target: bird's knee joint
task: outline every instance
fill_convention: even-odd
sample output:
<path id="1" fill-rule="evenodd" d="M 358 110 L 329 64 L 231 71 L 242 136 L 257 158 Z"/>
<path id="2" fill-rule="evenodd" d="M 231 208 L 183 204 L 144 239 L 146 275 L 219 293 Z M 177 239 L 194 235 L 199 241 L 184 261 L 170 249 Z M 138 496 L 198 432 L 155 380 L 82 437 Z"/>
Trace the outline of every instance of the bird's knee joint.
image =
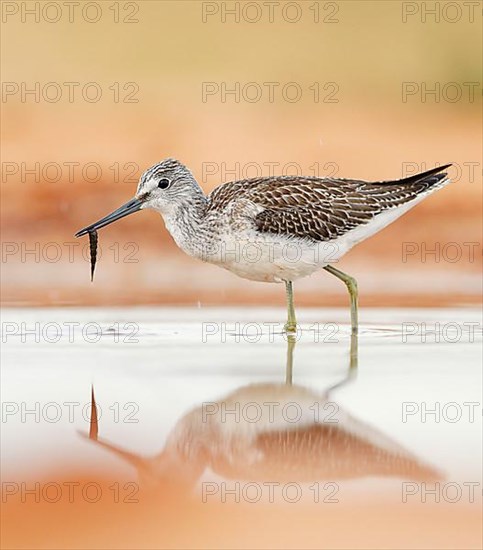
<path id="1" fill-rule="evenodd" d="M 352 278 L 353 277 L 348 277 L 346 284 L 350 291 L 357 292 L 358 288 L 357 282 L 356 279 Z"/>
<path id="2" fill-rule="evenodd" d="M 295 322 L 287 322 L 284 327 L 284 330 L 289 338 L 293 336 L 297 333 L 297 326 Z"/>

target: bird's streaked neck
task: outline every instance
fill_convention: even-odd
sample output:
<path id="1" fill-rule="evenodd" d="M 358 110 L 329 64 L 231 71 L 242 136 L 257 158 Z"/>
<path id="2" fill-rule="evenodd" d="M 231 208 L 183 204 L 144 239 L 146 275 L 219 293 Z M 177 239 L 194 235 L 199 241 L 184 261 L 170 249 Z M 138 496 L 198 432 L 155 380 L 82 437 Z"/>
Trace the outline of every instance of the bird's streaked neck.
<path id="1" fill-rule="evenodd" d="M 200 254 L 206 241 L 206 237 L 204 229 L 204 222 L 207 203 L 207 198 L 199 187 L 199 192 L 196 190 L 188 200 L 181 201 L 174 203 L 163 209 L 156 209 L 162 216 L 167 229 L 177 244 L 183 251 L 191 256 L 200 257 Z"/>

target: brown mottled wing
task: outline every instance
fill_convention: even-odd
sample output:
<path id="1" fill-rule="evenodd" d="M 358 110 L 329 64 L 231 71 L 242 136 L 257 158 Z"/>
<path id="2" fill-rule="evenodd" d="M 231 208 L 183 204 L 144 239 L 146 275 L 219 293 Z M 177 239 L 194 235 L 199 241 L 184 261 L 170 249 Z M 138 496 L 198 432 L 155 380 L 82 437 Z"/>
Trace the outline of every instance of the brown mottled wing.
<path id="1" fill-rule="evenodd" d="M 256 179 L 230 183 L 220 186 L 210 195 L 211 208 L 223 208 L 238 199 L 248 200 L 261 209 L 253 219 L 257 231 L 273 234 L 306 238 L 316 241 L 325 241 L 334 239 L 359 226 L 367 223 L 383 211 L 400 206 L 441 185 L 445 179 L 447 173 L 437 173 L 448 167 L 444 166 L 402 180 L 372 183 L 358 180 L 340 179 L 325 179 L 290 176 Z"/>
<path id="2" fill-rule="evenodd" d="M 256 216 L 255 225 L 259 231 L 269 233 L 310 239 L 314 241 L 328 241 L 334 239 L 359 226 L 367 223 L 384 210 L 393 206 L 406 202 L 408 194 L 401 189 L 400 197 L 394 195 L 395 190 L 390 193 L 386 190 L 364 188 L 363 182 L 347 181 L 348 182 L 322 180 L 310 182 L 286 182 L 277 189 L 277 193 L 292 194 L 297 204 L 286 206 L 280 196 L 275 195 L 275 200 L 264 202 L 265 209 Z"/>

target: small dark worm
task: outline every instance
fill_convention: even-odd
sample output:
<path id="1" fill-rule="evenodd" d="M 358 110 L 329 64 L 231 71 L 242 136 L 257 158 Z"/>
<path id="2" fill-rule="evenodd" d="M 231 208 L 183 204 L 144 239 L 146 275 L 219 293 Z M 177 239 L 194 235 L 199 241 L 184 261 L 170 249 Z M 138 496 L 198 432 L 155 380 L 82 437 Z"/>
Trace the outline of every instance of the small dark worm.
<path id="1" fill-rule="evenodd" d="M 91 283 L 93 280 L 95 267 L 97 259 L 97 252 L 98 236 L 97 231 L 94 230 L 89 232 L 90 253 L 91 265 Z"/>

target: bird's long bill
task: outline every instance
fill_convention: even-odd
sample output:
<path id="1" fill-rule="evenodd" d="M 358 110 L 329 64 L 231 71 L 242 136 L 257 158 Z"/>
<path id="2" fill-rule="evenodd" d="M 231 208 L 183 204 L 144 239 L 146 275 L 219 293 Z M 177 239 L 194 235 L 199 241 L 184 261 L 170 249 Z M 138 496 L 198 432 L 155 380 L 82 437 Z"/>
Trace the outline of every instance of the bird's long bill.
<path id="1" fill-rule="evenodd" d="M 144 202 L 142 199 L 134 198 L 103 218 L 92 224 L 82 229 L 74 235 L 76 237 L 80 237 L 92 231 L 94 231 L 106 226 L 122 218 L 140 210 Z"/>

